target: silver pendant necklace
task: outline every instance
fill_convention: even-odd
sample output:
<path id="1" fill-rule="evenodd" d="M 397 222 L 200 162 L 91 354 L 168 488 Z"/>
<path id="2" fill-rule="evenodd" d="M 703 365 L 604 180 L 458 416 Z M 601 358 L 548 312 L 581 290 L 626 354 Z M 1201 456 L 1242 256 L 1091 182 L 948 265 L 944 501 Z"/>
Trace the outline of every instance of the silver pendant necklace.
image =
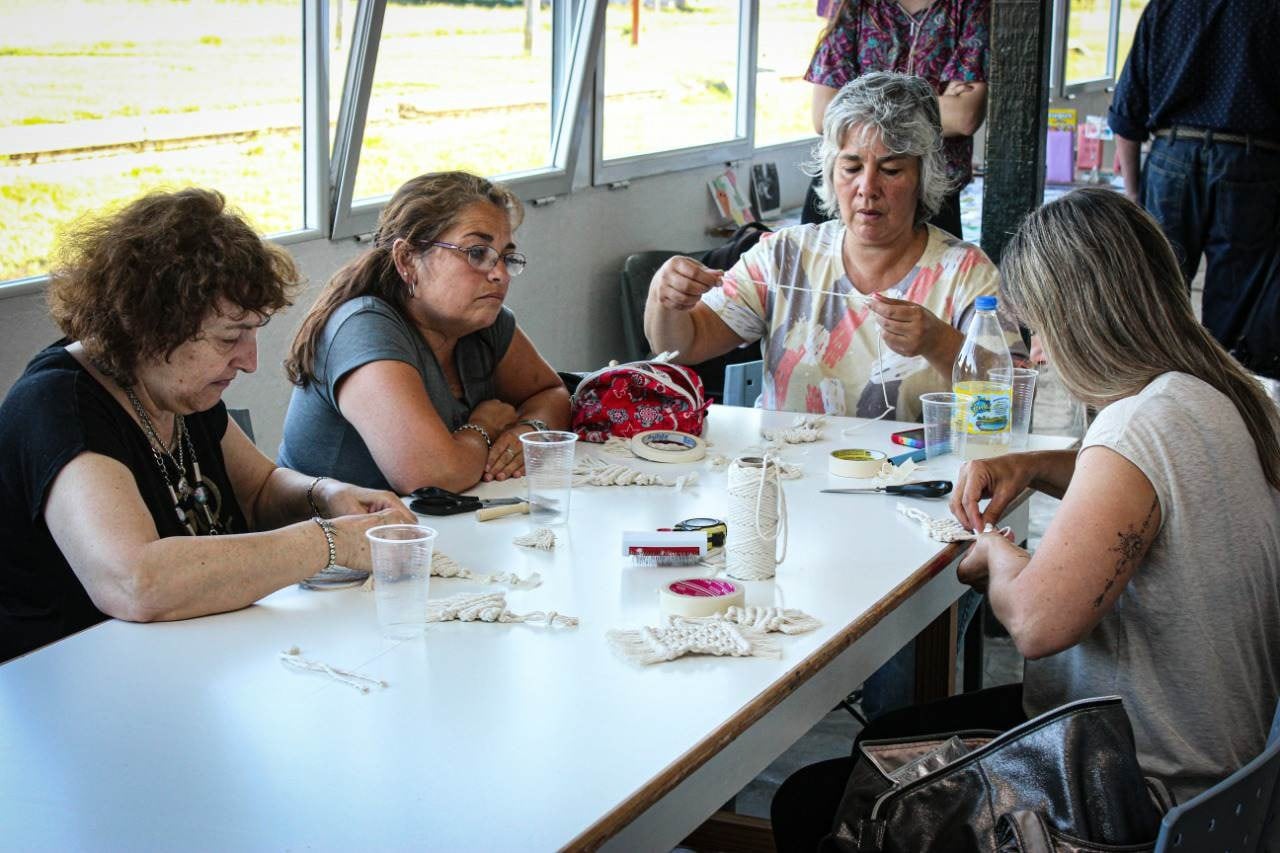
<path id="1" fill-rule="evenodd" d="M 152 422 L 131 386 L 122 386 L 135 412 L 146 436 L 153 459 L 169 492 L 178 522 L 192 535 L 197 535 L 193 513 L 200 510 L 211 536 L 224 532 L 210 506 L 209 488 L 204 479 L 183 416 L 175 415 L 174 436 L 173 443 L 177 458 L 161 441 Z M 194 476 L 194 486 L 187 479 L 186 458 L 189 454 Z M 176 485 L 171 479 L 165 458 L 179 474 Z"/>

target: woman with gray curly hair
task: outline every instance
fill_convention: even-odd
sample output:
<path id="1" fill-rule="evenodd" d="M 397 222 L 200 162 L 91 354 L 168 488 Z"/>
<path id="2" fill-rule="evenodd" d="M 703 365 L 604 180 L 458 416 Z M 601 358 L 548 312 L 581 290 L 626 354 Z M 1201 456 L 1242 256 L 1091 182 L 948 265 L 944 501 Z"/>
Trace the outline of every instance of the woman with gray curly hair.
<path id="1" fill-rule="evenodd" d="M 645 331 L 654 350 L 677 350 L 681 362 L 695 364 L 761 339 L 765 373 L 760 404 L 768 409 L 880 418 L 892 413 L 898 420 L 919 420 L 919 394 L 951 388 L 951 370 L 977 296 L 996 294 L 999 279 L 994 265 L 981 250 L 927 223 L 949 192 L 937 98 L 923 79 L 896 73 L 870 73 L 845 85 L 830 103 L 812 169 L 822 176 L 821 201 L 837 217 L 829 222 L 791 227 L 767 235 L 727 272 L 710 269 L 685 256 L 670 259 L 651 282 L 645 314 Z M 1011 348 L 1022 350 L 1015 326 L 1006 327 Z"/>

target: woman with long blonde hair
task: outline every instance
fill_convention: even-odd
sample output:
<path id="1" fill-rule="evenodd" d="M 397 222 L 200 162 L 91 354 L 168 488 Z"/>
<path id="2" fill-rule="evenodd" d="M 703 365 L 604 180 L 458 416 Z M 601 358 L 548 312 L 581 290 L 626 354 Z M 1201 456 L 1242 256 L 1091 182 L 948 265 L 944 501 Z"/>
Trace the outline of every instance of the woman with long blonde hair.
<path id="1" fill-rule="evenodd" d="M 960 580 L 986 590 L 993 610 L 1027 660 L 1024 681 L 887 714 L 863 730 L 859 739 L 880 739 L 971 728 L 1007 729 L 1075 699 L 1120 694 L 1132 723 L 1139 759 L 1146 773 L 1165 782 L 1181 802 L 1202 791 L 1251 760 L 1263 748 L 1280 690 L 1280 417 L 1256 380 L 1241 368 L 1195 319 L 1174 254 L 1155 221 L 1136 205 L 1110 190 L 1084 188 L 1031 213 L 1004 251 L 1001 290 L 1014 313 L 1038 334 L 1072 395 L 1100 409 L 1079 450 L 1023 453 L 966 463 L 953 492 L 951 511 L 980 537 L 958 566 Z M 828 829 L 851 765 L 847 759 L 806 767 L 783 785 L 773 803 L 774 829 L 780 849 L 807 849 Z M 997 533 L 980 533 L 1028 486 L 1063 500 L 1035 553 L 1026 552 Z"/>

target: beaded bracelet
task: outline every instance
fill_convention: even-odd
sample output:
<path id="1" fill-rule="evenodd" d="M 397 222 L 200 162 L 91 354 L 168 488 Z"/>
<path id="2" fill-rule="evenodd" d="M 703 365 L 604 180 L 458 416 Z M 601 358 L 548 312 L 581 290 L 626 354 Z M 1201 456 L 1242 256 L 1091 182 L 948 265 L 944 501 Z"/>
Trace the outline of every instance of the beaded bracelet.
<path id="1" fill-rule="evenodd" d="M 322 475 L 315 478 L 306 489 L 306 499 L 313 514 L 313 516 L 320 517 L 322 514 L 314 498 L 314 491 L 317 485 L 326 477 Z"/>
<path id="2" fill-rule="evenodd" d="M 323 570 L 332 570 L 336 564 L 336 543 L 334 535 L 334 527 L 332 522 L 317 515 L 312 519 L 321 529 L 325 537 L 328 550 L 328 561 Z"/>
<path id="3" fill-rule="evenodd" d="M 456 433 L 463 430 L 471 430 L 477 432 L 485 441 L 488 448 L 492 448 L 492 440 L 487 430 L 475 423 L 468 422 L 458 427 L 454 432 Z"/>

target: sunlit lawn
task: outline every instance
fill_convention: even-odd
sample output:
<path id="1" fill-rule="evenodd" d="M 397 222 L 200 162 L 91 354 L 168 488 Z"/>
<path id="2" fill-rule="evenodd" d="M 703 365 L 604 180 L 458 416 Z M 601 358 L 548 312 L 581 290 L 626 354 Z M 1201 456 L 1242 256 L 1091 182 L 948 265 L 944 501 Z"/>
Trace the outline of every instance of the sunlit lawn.
<path id="1" fill-rule="evenodd" d="M 266 234 L 302 227 L 301 78 L 301 11 L 293 0 L 98 0 L 6 0 L 0 8 L 0 279 L 45 273 L 57 232 L 83 214 L 116 205 L 153 188 L 197 184 L 219 188 Z M 520 7 L 392 4 L 388 7 L 356 188 L 356 198 L 384 194 L 415 173 L 442 168 L 464 168 L 488 174 L 510 173 L 546 165 L 550 137 L 551 21 L 549 8 L 538 11 L 532 54 L 523 53 L 524 11 Z M 630 45 L 630 18 L 625 6 L 611 6 L 607 20 L 605 151 L 612 156 L 718 141 L 732 134 L 736 80 L 737 0 L 690 0 L 688 12 L 644 10 L 638 46 Z M 786 141 L 809 133 L 808 86 L 801 81 L 820 25 L 811 0 L 770 0 L 761 12 L 758 144 Z M 330 76 L 335 120 L 355 3 L 343 0 L 343 34 L 332 54 Z M 117 142 L 198 137 L 134 149 Z"/>

